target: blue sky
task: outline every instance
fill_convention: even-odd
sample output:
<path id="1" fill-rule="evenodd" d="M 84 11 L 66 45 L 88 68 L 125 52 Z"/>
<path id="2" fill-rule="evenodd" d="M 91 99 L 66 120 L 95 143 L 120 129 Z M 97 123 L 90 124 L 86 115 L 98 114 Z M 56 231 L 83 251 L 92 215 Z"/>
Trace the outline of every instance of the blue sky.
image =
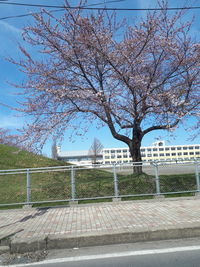
<path id="1" fill-rule="evenodd" d="M 34 22 L 30 16 L 26 17 L 0 20 L 0 103 L 2 103 L 13 106 L 17 106 L 17 101 L 24 97 L 16 94 L 19 89 L 17 89 L 9 83 L 20 83 L 25 79 L 24 75 L 20 73 L 16 66 L 8 62 L 5 58 L 10 56 L 19 59 L 20 55 L 18 48 L 18 43 L 23 43 L 21 36 L 23 27 Z M 114 139 L 106 127 L 97 130 L 93 123 L 88 132 L 82 137 L 75 136 L 70 140 L 70 133 L 66 133 L 64 140 L 61 147 L 62 150 L 88 150 L 94 137 L 98 138 L 100 140 L 104 147 L 123 147 L 126 145 Z M 160 131 L 153 132 L 145 136 L 142 145 L 145 146 L 149 145 L 157 139 L 168 140 L 169 144 L 179 144 L 200 143 L 200 139 L 199 137 L 192 141 L 188 140 L 189 134 L 181 127 L 176 130 L 173 138 L 169 133 Z M 21 117 L 16 117 L 17 113 L 4 106 L 0 106 L 0 127 L 13 129 L 22 127 L 24 123 L 28 118 Z M 39 8 L 7 5 L 0 4 L 0 18 L 8 16 L 19 15 L 27 13 L 39 11 Z M 122 2 L 110 4 L 107 4 L 108 7 L 139 8 L 156 7 L 156 1 L 152 0 L 126 0 Z M 12 2 L 24 3 L 45 4 L 59 5 L 63 4 L 63 0 L 13 0 Z M 200 23 L 198 14 L 200 10 L 192 10 L 188 12 L 189 16 L 196 15 L 195 22 L 191 32 L 198 38 L 200 31 Z M 118 12 L 119 16 L 124 17 L 124 16 L 131 20 L 132 18 L 144 16 L 145 12 L 138 11 L 124 12 Z M 190 5 L 200 6 L 199 0 L 193 1 L 174 0 L 169 2 L 169 6 L 183 6 L 185 2 Z M 51 156 L 51 141 L 50 140 L 43 150 L 44 154 Z M 88 4 L 103 2 L 106 0 L 88 0 Z M 75 0 L 68 1 L 73 5 L 78 2 Z M 64 12 L 57 12 L 57 15 L 61 14 Z M 189 120 L 187 123 L 190 124 Z"/>

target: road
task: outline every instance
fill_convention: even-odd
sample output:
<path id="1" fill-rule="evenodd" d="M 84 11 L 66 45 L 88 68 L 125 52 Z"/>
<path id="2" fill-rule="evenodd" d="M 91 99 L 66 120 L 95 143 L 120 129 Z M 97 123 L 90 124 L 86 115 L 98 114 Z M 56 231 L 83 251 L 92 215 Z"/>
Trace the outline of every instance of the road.
<path id="1" fill-rule="evenodd" d="M 142 243 L 128 244 L 115 245 L 86 248 L 77 248 L 66 250 L 58 250 L 50 251 L 45 261 L 26 265 L 21 264 L 19 265 L 12 265 L 13 267 L 30 266 L 47 267 L 45 266 L 54 267 L 63 267 L 61 266 L 70 267 L 116 267 L 161 267 L 199 267 L 200 265 L 200 238 L 196 239 L 173 240 L 165 241 L 159 241 Z"/>

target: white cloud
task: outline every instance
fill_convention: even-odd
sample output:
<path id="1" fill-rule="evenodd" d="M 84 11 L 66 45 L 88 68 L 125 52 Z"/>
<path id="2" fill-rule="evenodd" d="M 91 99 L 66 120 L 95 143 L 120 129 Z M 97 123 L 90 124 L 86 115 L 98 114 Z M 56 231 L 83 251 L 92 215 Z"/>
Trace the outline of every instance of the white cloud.
<path id="1" fill-rule="evenodd" d="M 21 34 L 22 30 L 6 22 L 2 21 L 0 21 L 0 28 L 2 28 L 7 31 L 11 32 L 15 34 Z"/>

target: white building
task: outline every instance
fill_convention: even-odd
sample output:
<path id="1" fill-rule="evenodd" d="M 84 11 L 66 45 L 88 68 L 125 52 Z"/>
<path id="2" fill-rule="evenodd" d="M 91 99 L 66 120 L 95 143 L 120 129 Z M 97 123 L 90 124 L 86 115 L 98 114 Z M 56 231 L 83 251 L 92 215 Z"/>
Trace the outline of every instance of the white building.
<path id="1" fill-rule="evenodd" d="M 153 161 L 158 160 L 156 161 L 176 160 L 174 161 L 200 159 L 200 144 L 192 145 L 170 145 L 172 146 L 165 145 L 165 141 L 159 141 L 152 144 L 153 146 L 141 147 L 141 154 L 143 162 Z M 106 164 L 123 163 L 128 163 L 133 162 L 128 147 L 124 147 L 122 148 L 104 148 L 98 157 L 96 162 Z M 61 152 L 59 146 L 57 152 L 59 160 L 63 160 L 73 164 L 80 165 L 87 165 L 92 164 L 91 156 L 89 154 L 87 150 L 83 151 L 69 151 Z"/>
<path id="2" fill-rule="evenodd" d="M 92 156 L 90 155 L 88 150 L 68 151 L 61 152 L 59 147 L 57 147 L 57 158 L 58 160 L 62 160 L 73 164 L 80 165 L 88 165 L 92 164 Z M 100 155 L 98 155 L 96 159 L 98 163 L 103 163 L 102 160 L 103 158 L 101 153 Z"/>
<path id="3" fill-rule="evenodd" d="M 152 144 L 152 146 L 142 147 L 141 146 L 141 151 L 142 161 L 145 162 L 157 160 L 159 161 L 174 160 L 187 160 L 200 159 L 200 144 L 194 145 L 175 145 L 167 146 L 164 141 L 159 141 Z M 132 162 L 132 159 L 129 150 L 129 148 L 106 148 L 104 149 L 103 150 L 103 164 L 123 163 L 127 163 Z"/>

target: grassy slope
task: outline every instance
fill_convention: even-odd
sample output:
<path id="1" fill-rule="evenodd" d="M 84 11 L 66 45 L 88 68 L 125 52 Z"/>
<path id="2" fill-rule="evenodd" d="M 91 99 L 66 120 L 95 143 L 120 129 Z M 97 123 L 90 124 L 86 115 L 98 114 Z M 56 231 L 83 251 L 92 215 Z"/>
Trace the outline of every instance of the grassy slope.
<path id="1" fill-rule="evenodd" d="M 67 165 L 64 162 L 55 160 L 42 156 L 38 155 L 25 151 L 20 150 L 17 148 L 5 145 L 0 144 L 0 170 L 15 169 L 32 168 L 52 166 L 56 166 Z M 12 175 L 0 175 L 0 203 L 5 203 L 24 202 L 26 199 L 26 174 L 14 174 Z M 31 176 L 31 186 L 35 188 L 32 193 L 36 193 L 39 199 L 43 199 L 43 191 L 47 188 L 52 184 L 56 183 L 55 176 L 50 173 L 40 174 L 35 174 Z M 46 194 L 44 194 L 44 198 L 47 198 Z"/>
<path id="2" fill-rule="evenodd" d="M 12 147 L 5 145 L 0 144 L 0 170 L 23 168 L 46 167 L 44 166 L 55 166 L 64 165 L 64 163 L 60 161 L 54 160 L 43 156 L 37 155 L 34 154 L 26 151 L 19 150 L 18 148 Z"/>

